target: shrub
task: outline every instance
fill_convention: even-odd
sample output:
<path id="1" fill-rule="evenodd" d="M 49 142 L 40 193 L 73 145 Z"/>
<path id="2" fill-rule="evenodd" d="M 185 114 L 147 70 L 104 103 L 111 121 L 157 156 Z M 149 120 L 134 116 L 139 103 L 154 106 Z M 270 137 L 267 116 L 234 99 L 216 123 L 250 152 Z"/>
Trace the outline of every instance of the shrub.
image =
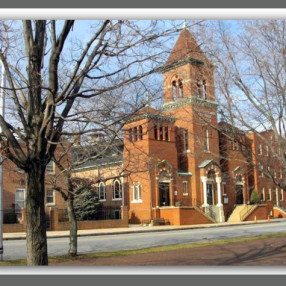
<path id="1" fill-rule="evenodd" d="M 258 193 L 256 192 L 258 191 L 252 190 L 251 196 L 250 199 L 250 203 L 253 204 L 259 204 L 261 203 L 261 199 Z"/>

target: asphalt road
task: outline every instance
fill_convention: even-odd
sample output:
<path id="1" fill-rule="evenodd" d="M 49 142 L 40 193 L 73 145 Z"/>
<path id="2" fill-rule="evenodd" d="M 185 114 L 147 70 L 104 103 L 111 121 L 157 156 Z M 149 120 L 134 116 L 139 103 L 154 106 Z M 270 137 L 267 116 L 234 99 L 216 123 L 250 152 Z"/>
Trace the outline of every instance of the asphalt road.
<path id="1" fill-rule="evenodd" d="M 160 246 L 169 245 L 184 244 L 222 239 L 234 238 L 248 236 L 253 236 L 273 233 L 286 232 L 286 222 L 275 222 L 268 224 L 259 224 L 216 227 L 197 229 L 151 232 L 145 233 L 120 234 L 112 235 L 78 237 L 78 253 L 91 253 L 112 251 L 121 250 L 139 249 Z M 26 240 L 6 240 L 4 243 L 4 251 L 3 260 L 11 260 L 23 258 L 26 258 Z M 51 256 L 67 254 L 69 241 L 68 238 L 50 238 L 48 241 L 48 254 Z"/>

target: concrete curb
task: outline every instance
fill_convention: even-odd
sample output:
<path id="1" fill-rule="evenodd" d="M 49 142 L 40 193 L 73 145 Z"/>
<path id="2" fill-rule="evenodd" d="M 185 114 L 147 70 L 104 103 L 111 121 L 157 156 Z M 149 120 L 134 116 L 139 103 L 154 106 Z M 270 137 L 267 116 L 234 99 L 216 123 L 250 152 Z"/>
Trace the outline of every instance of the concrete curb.
<path id="1" fill-rule="evenodd" d="M 81 230 L 78 231 L 78 237 L 90 236 L 113 235 L 128 234 L 137 233 L 160 232 L 166 231 L 189 230 L 194 229 L 211 228 L 224 227 L 242 225 L 264 224 L 268 223 L 281 222 L 286 221 L 286 217 L 285 219 L 273 219 L 269 221 L 267 220 L 252 222 L 227 223 L 200 225 L 178 226 L 168 227 L 160 226 L 152 227 L 154 226 L 148 227 L 149 226 L 144 227 L 140 226 L 141 227 L 132 227 L 127 230 L 118 228 L 114 229 L 108 229 L 96 230 L 95 232 L 91 231 L 86 233 L 81 233 L 80 234 Z M 7 233 L 3 235 L 3 240 L 26 240 L 26 233 L 19 233 L 11 234 L 13 233 L 7 234 Z M 69 237 L 68 231 L 59 232 L 55 231 L 56 232 L 47 232 L 47 238 L 60 238 Z"/>

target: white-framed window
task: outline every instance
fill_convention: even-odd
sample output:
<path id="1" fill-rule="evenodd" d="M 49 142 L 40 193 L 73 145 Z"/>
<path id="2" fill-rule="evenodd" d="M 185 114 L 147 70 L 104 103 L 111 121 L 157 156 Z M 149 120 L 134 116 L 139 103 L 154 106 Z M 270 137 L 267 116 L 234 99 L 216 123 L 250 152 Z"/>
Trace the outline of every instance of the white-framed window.
<path id="1" fill-rule="evenodd" d="M 284 197 L 283 199 L 284 190 L 282 189 L 280 189 L 280 201 L 283 201 Z M 278 188 L 277 189 L 278 191 Z"/>
<path id="2" fill-rule="evenodd" d="M 206 80 L 203 80 L 203 86 L 202 84 L 203 94 L 203 98 L 206 99 L 207 97 L 207 87 Z"/>
<path id="3" fill-rule="evenodd" d="M 259 164 L 260 177 L 264 177 L 264 168 L 262 164 Z"/>
<path id="4" fill-rule="evenodd" d="M 265 148 L 266 154 L 264 155 L 269 156 L 269 146 L 266 146 Z"/>
<path id="5" fill-rule="evenodd" d="M 258 149 L 258 155 L 262 155 L 262 146 L 263 145 L 259 144 Z"/>
<path id="6" fill-rule="evenodd" d="M 283 178 L 282 169 L 280 167 L 279 172 L 279 178 L 282 179 Z"/>
<path id="7" fill-rule="evenodd" d="M 265 190 L 263 187 L 261 190 L 261 200 L 264 201 L 265 201 Z"/>
<path id="8" fill-rule="evenodd" d="M 272 192 L 271 188 L 268 188 L 268 196 L 267 197 L 268 201 L 271 201 L 272 199 L 272 195 L 271 197 Z"/>
<path id="9" fill-rule="evenodd" d="M 104 182 L 100 182 L 98 186 L 98 196 L 100 201 L 105 201 L 106 199 L 106 189 L 105 184 Z"/>
<path id="10" fill-rule="evenodd" d="M 122 187 L 121 183 L 119 179 L 115 179 L 113 183 L 113 200 L 121 200 L 122 198 Z"/>
<path id="11" fill-rule="evenodd" d="M 49 205 L 53 205 L 55 204 L 54 191 L 54 190 L 49 189 L 47 190 L 46 191 L 46 204 Z"/>
<path id="12" fill-rule="evenodd" d="M 209 152 L 209 132 L 206 128 L 204 131 L 204 150 L 205 152 Z"/>
<path id="13" fill-rule="evenodd" d="M 188 182 L 187 181 L 183 181 L 183 196 L 187 196 L 188 194 Z"/>
<path id="14" fill-rule="evenodd" d="M 17 215 L 21 215 L 21 209 L 24 208 L 25 208 L 25 198 L 26 194 L 25 193 L 25 189 L 20 188 L 16 188 L 18 189 L 15 189 L 15 212 Z"/>
<path id="15" fill-rule="evenodd" d="M 184 151 L 188 151 L 189 150 L 188 137 L 188 131 L 189 130 L 185 129 L 183 131 L 183 139 L 184 147 Z"/>
<path id="16" fill-rule="evenodd" d="M 55 165 L 54 161 L 50 160 L 51 161 L 47 164 L 46 168 L 46 172 L 52 174 L 56 173 L 55 172 Z"/>
<path id="17" fill-rule="evenodd" d="M 142 202 L 142 186 L 140 182 L 139 183 L 133 184 L 132 187 L 132 202 Z"/>

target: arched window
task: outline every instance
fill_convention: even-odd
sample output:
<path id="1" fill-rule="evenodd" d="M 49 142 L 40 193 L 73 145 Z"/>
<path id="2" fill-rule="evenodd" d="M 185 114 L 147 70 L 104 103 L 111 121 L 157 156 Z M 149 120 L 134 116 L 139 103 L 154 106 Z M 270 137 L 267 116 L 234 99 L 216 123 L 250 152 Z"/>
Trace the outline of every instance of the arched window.
<path id="1" fill-rule="evenodd" d="M 179 78 L 178 83 L 178 97 L 181 98 L 183 97 L 183 84 L 181 80 Z"/>
<path id="2" fill-rule="evenodd" d="M 201 91 L 202 86 L 200 85 L 202 85 L 200 80 L 197 80 L 196 84 L 197 92 L 197 96 L 200 97 L 202 96 L 202 89 Z"/>
<path id="3" fill-rule="evenodd" d="M 183 96 L 183 83 L 181 79 L 177 79 L 177 75 L 176 78 L 176 80 L 173 80 L 172 83 L 172 96 L 174 101 L 179 98 L 182 98 Z"/>
<path id="4" fill-rule="evenodd" d="M 202 85 L 203 93 L 203 98 L 206 99 L 207 97 L 207 89 L 206 80 L 203 80 L 203 87 Z"/>
<path id="5" fill-rule="evenodd" d="M 176 81 L 173 81 L 172 84 L 172 95 L 174 102 L 176 100 L 177 96 L 177 85 Z"/>
<path id="6" fill-rule="evenodd" d="M 143 140 L 143 129 L 141 125 L 139 127 L 139 140 Z"/>
<path id="7" fill-rule="evenodd" d="M 119 179 L 115 179 L 113 183 L 113 200 L 121 199 L 122 197 L 122 188 L 121 183 Z"/>
<path id="8" fill-rule="evenodd" d="M 104 182 L 100 182 L 98 188 L 99 192 L 98 196 L 99 194 L 99 200 L 106 200 L 106 199 L 105 183 Z"/>

